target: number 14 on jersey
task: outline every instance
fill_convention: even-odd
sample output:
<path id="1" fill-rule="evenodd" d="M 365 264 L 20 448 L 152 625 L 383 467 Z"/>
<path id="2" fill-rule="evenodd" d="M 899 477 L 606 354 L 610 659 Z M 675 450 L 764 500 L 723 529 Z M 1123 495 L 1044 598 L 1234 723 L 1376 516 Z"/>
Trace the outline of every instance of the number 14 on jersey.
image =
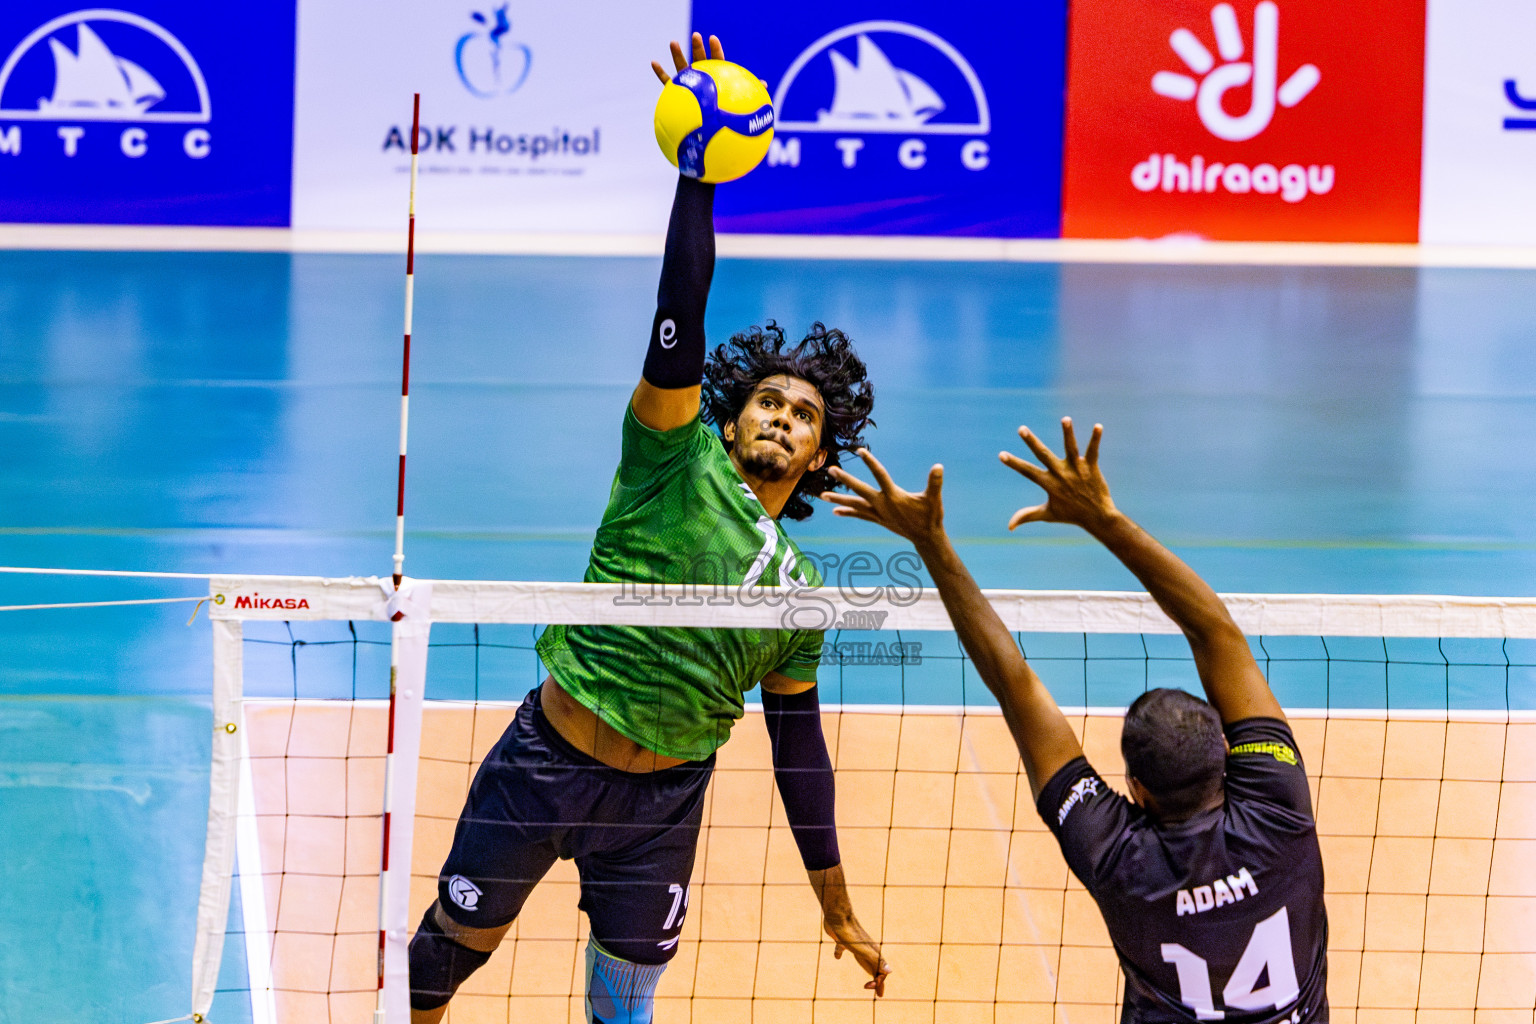
<path id="1" fill-rule="evenodd" d="M 1256 925 L 1245 949 L 1222 992 L 1224 1006 L 1237 1010 L 1281 1009 L 1299 997 L 1287 909 L 1283 908 Z M 1226 1012 L 1215 1009 L 1208 961 L 1180 944 L 1164 942 L 1161 946 L 1162 959 L 1176 967 L 1182 1003 L 1194 1009 L 1199 1020 L 1222 1020 Z M 1260 989 L 1255 987 L 1267 968 L 1268 984 Z"/>

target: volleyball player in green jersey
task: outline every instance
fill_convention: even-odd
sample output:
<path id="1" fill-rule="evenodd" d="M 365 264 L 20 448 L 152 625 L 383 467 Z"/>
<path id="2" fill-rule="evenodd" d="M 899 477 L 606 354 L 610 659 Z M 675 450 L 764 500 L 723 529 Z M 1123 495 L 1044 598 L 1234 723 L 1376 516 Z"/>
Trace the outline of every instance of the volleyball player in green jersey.
<path id="1" fill-rule="evenodd" d="M 438 889 L 409 948 L 413 1024 L 437 1024 L 457 987 L 494 952 L 532 889 L 557 858 L 575 859 L 592 934 L 587 949 L 587 1019 L 604 1024 L 648 1024 L 659 977 L 678 946 L 713 755 L 744 711 L 744 694 L 761 681 L 777 786 L 837 956 L 847 948 L 873 979 L 865 986 L 882 996 L 888 967 L 853 912 L 837 849 L 832 769 L 821 728 L 816 678 L 823 633 L 786 623 L 779 629 L 684 629 L 613 626 L 550 627 L 537 645 L 551 676 L 527 698 L 474 779 Z M 788 346 L 775 324 L 740 333 L 706 359 L 703 320 L 714 260 L 713 187 L 682 176 L 674 199 L 652 332 L 641 379 L 623 416 L 621 460 L 585 575 L 587 582 L 634 583 L 637 602 L 655 584 L 693 584 L 701 595 L 735 594 L 761 600 L 762 589 L 819 586 L 820 579 L 778 523 L 812 513 L 806 495 L 825 491 L 842 453 L 858 447 L 874 401 L 863 365 L 841 332 L 816 326 L 802 342 Z M 693 60 L 705 59 L 704 41 L 693 35 Z M 689 65 L 677 43 L 671 49 L 679 72 Z M 723 60 L 719 40 L 710 38 L 710 56 Z"/>

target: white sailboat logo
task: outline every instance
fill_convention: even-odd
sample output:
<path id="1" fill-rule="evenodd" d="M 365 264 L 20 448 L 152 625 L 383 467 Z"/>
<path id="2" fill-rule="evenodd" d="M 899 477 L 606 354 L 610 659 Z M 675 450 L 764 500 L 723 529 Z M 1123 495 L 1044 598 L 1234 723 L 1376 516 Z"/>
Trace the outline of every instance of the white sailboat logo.
<path id="1" fill-rule="evenodd" d="M 893 20 L 870 20 L 847 25 L 821 36 L 803 49 L 786 70 L 773 95 L 779 134 L 798 132 L 851 133 L 893 133 L 923 135 L 987 135 L 991 130 L 990 108 L 980 80 L 970 62 L 944 38 L 921 26 Z M 874 39 L 905 37 L 904 63 L 915 61 L 931 78 L 935 67 L 943 78 L 961 78 L 975 112 L 969 117 L 962 91 L 947 84 L 948 105 L 930 82 L 905 68 L 897 67 Z M 798 93 L 795 89 L 801 72 L 826 54 L 834 70 L 830 105 L 825 99 L 823 75 L 810 75 Z M 854 59 L 832 47 L 849 39 L 856 42 Z M 801 100 L 792 103 L 791 97 L 806 94 Z"/>
<path id="2" fill-rule="evenodd" d="M 895 66 L 881 49 L 865 34 L 857 36 L 857 65 L 837 50 L 828 50 L 834 71 L 835 88 L 831 109 L 818 111 L 817 123 L 824 127 L 854 130 L 869 129 L 872 121 L 889 128 L 916 128 L 944 110 L 945 105 L 936 91 L 917 75 Z"/>
<path id="3" fill-rule="evenodd" d="M 213 116 L 208 84 L 195 58 L 181 41 L 162 26 L 133 12 L 92 8 L 55 17 L 28 34 L 0 65 L 0 117 L 9 120 L 209 123 Z M 142 59 L 154 53 L 162 63 L 149 62 L 164 75 L 179 62 L 187 77 L 172 69 L 169 88 L 134 60 L 115 54 L 90 24 L 115 26 L 107 33 L 118 47 Z M 36 51 L 28 66 L 42 60 L 41 49 L 46 41 L 54 70 L 52 95 L 38 96 L 41 75 L 29 72 L 12 80 L 20 64 Z M 188 79 L 195 94 L 195 109 L 186 109 L 192 97 L 187 90 Z M 67 43 L 70 28 L 76 29 L 74 50 Z M 163 101 L 173 94 L 170 110 L 162 109 Z M 39 73 L 46 65 L 36 65 Z"/>
<path id="4" fill-rule="evenodd" d="M 57 114 L 89 117 L 94 113 L 113 117 L 141 114 L 165 98 L 165 91 L 155 78 L 134 62 L 114 55 L 97 34 L 84 22 L 77 25 L 77 53 L 73 53 L 54 36 L 48 39 L 55 65 L 55 82 L 52 97 L 39 99 L 38 110 Z"/>

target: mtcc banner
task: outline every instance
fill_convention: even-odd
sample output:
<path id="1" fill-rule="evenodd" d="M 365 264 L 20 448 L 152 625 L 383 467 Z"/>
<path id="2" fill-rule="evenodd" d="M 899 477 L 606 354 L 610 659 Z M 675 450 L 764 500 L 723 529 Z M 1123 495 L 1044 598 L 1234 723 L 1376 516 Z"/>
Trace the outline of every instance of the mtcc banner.
<path id="1" fill-rule="evenodd" d="M 1062 95 L 1065 25 L 1065 1 L 948 6 L 910 0 L 829 4 L 798 0 L 775 6 L 772 32 L 764 31 L 757 9 L 720 0 L 695 0 L 693 18 L 696 30 L 721 36 L 728 57 L 764 77 L 777 111 L 776 135 L 765 163 L 741 182 L 721 187 L 716 201 L 722 231 L 785 233 L 1052 236 L 1059 230 Z"/>
<path id="2" fill-rule="evenodd" d="M 138 0 L 121 8 L 80 8 L 73 0 L 0 4 L 0 181 L 0 221 L 35 222 L 285 226 L 289 223 L 295 15 L 293 1 L 256 0 L 234 23 L 220 7 L 185 0 Z"/>

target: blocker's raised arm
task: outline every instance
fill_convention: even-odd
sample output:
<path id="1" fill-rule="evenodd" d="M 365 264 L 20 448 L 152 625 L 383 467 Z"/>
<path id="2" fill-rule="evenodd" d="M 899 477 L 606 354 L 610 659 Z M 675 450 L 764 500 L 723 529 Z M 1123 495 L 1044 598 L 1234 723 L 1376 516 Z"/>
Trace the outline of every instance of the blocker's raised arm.
<path id="1" fill-rule="evenodd" d="M 878 490 L 838 468 L 830 471 L 835 480 L 851 489 L 852 494 L 824 493 L 821 498 L 837 506 L 835 514 L 863 519 L 883 526 L 911 541 L 931 574 L 959 638 L 987 687 L 998 699 L 1006 721 L 1016 741 L 1035 796 L 1063 767 L 1083 754 L 1078 739 L 1041 680 L 1028 665 L 1015 640 L 967 570 L 943 528 L 942 466 L 932 467 L 925 492 L 908 492 L 897 486 L 881 464 L 863 448 L 858 450 L 879 485 Z"/>
<path id="2" fill-rule="evenodd" d="M 1018 510 L 1009 521 L 1010 530 L 1025 522 L 1045 521 L 1077 524 L 1105 545 L 1138 579 L 1188 639 L 1202 684 L 1210 701 L 1227 724 L 1253 717 L 1285 718 L 1244 637 L 1216 592 L 1191 568 L 1115 507 L 1097 461 L 1103 426 L 1095 425 L 1085 454 L 1080 454 L 1071 419 L 1063 420 L 1064 454 L 1060 458 L 1025 426 L 1018 433 L 1041 463 L 1040 467 L 1008 452 L 999 453 L 1002 461 L 1046 491 L 1046 502 Z"/>

